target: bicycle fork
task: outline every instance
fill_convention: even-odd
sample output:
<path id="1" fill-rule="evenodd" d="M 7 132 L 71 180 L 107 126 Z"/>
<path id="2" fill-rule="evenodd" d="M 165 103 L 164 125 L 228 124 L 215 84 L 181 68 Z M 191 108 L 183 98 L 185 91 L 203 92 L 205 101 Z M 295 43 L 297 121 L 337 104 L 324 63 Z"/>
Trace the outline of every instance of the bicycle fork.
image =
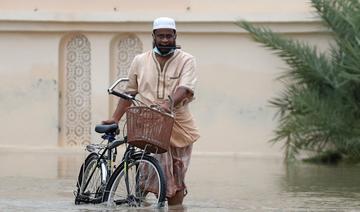
<path id="1" fill-rule="evenodd" d="M 102 159 L 98 159 L 97 164 L 97 166 L 100 166 L 101 171 L 101 175 L 102 185 L 105 185 L 106 184 L 107 176 L 107 168 L 105 162 L 102 161 Z M 95 174 L 96 169 L 93 169 L 92 172 L 86 182 L 85 187 L 84 185 L 84 190 L 85 190 L 90 182 L 91 178 L 92 179 L 94 172 Z"/>
<path id="2" fill-rule="evenodd" d="M 101 184 L 104 185 L 106 184 L 108 176 L 107 168 L 105 164 L 106 163 L 100 163 L 101 175 Z"/>

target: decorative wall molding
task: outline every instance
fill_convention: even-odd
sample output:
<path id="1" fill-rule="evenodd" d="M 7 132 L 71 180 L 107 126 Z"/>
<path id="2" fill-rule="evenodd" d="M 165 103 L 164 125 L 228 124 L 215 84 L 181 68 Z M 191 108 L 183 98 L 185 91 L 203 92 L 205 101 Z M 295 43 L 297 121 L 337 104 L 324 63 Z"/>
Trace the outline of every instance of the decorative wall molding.
<path id="1" fill-rule="evenodd" d="M 131 63 L 136 55 L 142 53 L 143 49 L 143 45 L 140 39 L 135 35 L 132 34 L 125 37 L 122 36 L 116 39 L 118 39 L 116 46 L 116 70 L 117 72 L 116 77 L 118 78 L 127 77 L 128 73 Z"/>
<path id="2" fill-rule="evenodd" d="M 150 33 L 152 24 L 151 20 L 127 21 L 70 21 L 66 22 L 60 21 L 51 21 L 7 20 L 0 20 L 0 32 L 71 32 L 75 31 L 82 32 L 103 32 L 126 33 L 131 32 Z M 207 20 L 199 20 L 185 21 L 177 20 L 178 33 L 209 33 L 207 34 L 218 33 L 247 34 L 247 32 L 236 25 L 236 22 L 240 20 L 247 20 L 256 25 L 261 25 L 272 28 L 275 31 L 281 33 L 321 33 L 328 32 L 328 29 L 322 24 L 321 20 L 315 18 L 301 19 L 283 19 L 279 20 L 263 19 L 253 19 L 244 17 L 246 18 L 236 18 L 228 20 L 215 20 L 211 21 Z"/>
<path id="3" fill-rule="evenodd" d="M 112 40 L 111 45 L 111 58 L 110 65 L 111 63 L 110 79 L 110 83 L 114 82 L 117 78 L 127 78 L 128 74 L 131 64 L 135 56 L 143 52 L 143 44 L 139 37 L 134 34 L 125 33 L 117 36 Z M 110 104 L 109 110 L 111 114 L 115 110 L 117 103 L 117 98 L 110 97 Z M 121 90 L 125 89 L 126 84 L 121 84 L 117 89 Z M 121 120 L 120 127 L 124 124 L 124 120 Z"/>
<path id="4" fill-rule="evenodd" d="M 62 66 L 65 70 L 61 70 L 65 76 L 62 79 L 62 93 L 60 101 L 62 101 L 62 111 L 60 114 L 62 122 L 61 130 L 60 143 L 64 146 L 82 146 L 91 143 L 91 64 L 91 48 L 89 40 L 83 34 L 76 34 L 71 36 L 64 46 L 64 60 L 59 62 L 66 64 Z"/>

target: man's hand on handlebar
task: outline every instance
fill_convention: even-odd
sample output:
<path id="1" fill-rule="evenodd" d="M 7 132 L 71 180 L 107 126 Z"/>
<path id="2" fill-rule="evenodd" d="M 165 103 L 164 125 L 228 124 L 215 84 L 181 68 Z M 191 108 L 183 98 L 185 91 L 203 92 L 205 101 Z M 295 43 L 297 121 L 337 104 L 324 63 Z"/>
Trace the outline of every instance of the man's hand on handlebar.
<path id="1" fill-rule="evenodd" d="M 163 102 L 159 105 L 163 111 L 167 113 L 171 113 L 171 103 L 169 101 L 165 101 Z"/>

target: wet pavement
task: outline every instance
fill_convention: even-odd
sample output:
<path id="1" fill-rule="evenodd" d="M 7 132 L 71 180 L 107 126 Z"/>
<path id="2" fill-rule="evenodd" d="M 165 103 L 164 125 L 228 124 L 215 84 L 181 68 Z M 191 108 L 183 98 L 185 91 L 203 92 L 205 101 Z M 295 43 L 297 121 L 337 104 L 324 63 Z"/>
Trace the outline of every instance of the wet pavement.
<path id="1" fill-rule="evenodd" d="M 187 178 L 187 184 L 189 188 L 189 193 L 185 200 L 183 211 L 328 211 L 360 211 L 360 166 L 354 165 L 323 166 L 299 163 L 285 165 L 280 157 L 222 156 L 214 156 L 194 154 Z M 79 168 L 85 156 L 85 152 L 68 150 L 47 150 L 37 151 L 0 149 L 0 211 L 131 211 L 135 210 L 122 207 L 114 209 L 103 205 L 75 205 L 73 193 Z"/>

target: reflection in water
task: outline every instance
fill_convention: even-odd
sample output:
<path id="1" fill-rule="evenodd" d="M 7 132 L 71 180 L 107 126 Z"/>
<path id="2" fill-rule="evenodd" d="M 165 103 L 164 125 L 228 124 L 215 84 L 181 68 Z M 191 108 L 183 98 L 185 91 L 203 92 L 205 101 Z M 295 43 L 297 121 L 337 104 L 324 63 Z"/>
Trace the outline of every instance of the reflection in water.
<path id="1" fill-rule="evenodd" d="M 300 164 L 293 164 L 286 166 L 286 183 L 285 188 L 290 192 L 302 192 L 311 190 L 315 192 L 324 191 L 338 191 L 342 190 L 351 191 L 359 191 L 359 186 L 354 186 L 358 182 L 356 182 L 360 175 L 360 167 L 352 165 L 339 165 L 335 166 L 327 165 L 319 165 L 302 163 Z"/>
<path id="2" fill-rule="evenodd" d="M 360 178 L 360 166 L 341 165 L 335 166 L 325 166 L 297 163 L 287 165 L 283 163 L 281 158 L 198 156 L 194 155 L 192 159 L 186 182 L 188 186 L 189 193 L 185 199 L 185 208 L 166 208 L 175 211 L 287 211 L 339 211 L 356 210 L 360 208 L 360 188 L 357 183 Z M 74 205 L 74 198 L 73 194 L 80 165 L 87 155 L 82 152 L 14 152 L 2 151 L 0 155 L 0 166 L 2 170 L 0 174 L 0 211 L 18 210 L 49 211 L 62 211 L 66 210 L 77 211 L 127 211 L 127 208 L 110 208 L 105 205 Z"/>
<path id="3" fill-rule="evenodd" d="M 59 155 L 57 161 L 57 177 L 61 179 L 62 178 L 72 178 L 76 176 L 79 172 L 80 167 L 86 157 L 85 153 L 79 153 L 79 155 Z"/>
<path id="4" fill-rule="evenodd" d="M 360 174 L 360 167 L 355 165 L 339 165 L 335 166 L 331 165 L 320 165 L 301 163 L 291 164 L 285 167 L 286 171 L 285 179 L 282 184 L 282 188 L 290 198 L 288 203 L 299 208 L 309 208 L 323 210 L 330 209 L 328 210 L 343 209 L 360 209 L 360 189 L 358 181 Z"/>

